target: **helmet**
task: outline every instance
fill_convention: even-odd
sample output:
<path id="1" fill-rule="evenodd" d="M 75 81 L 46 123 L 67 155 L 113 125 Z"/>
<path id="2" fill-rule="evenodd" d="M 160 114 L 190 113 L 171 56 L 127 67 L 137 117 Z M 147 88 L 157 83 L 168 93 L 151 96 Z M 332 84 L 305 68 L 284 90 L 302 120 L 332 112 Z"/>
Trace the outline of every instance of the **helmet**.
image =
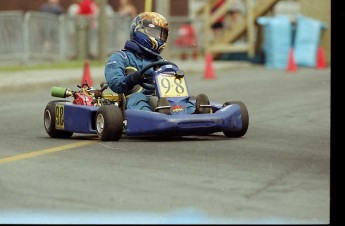
<path id="1" fill-rule="evenodd" d="M 136 43 L 145 50 L 155 55 L 160 54 L 165 47 L 166 42 L 168 37 L 168 22 L 163 16 L 158 13 L 154 12 L 143 12 L 134 18 L 131 25 L 130 30 L 130 39 Z"/>

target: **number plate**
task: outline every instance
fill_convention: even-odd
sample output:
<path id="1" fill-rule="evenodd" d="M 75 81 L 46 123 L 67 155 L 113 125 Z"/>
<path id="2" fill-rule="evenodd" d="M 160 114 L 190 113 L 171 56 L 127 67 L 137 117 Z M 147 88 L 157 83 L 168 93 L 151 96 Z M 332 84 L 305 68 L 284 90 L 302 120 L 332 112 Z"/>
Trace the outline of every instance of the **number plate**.
<path id="1" fill-rule="evenodd" d="M 56 104 L 55 109 L 55 117 L 56 115 L 55 122 L 55 128 L 58 129 L 62 129 L 63 131 L 64 127 L 64 105 L 60 104 Z"/>
<path id="2" fill-rule="evenodd" d="M 186 85 L 184 77 L 180 78 L 175 77 L 174 75 L 166 74 L 162 74 L 157 77 L 158 86 L 161 97 L 184 97 L 188 96 L 187 86 Z"/>

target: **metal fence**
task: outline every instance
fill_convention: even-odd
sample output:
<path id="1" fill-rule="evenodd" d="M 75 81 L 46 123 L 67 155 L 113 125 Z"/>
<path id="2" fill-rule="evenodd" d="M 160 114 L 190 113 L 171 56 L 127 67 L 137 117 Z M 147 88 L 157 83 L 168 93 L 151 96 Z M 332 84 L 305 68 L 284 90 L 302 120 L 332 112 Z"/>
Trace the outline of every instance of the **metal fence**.
<path id="1" fill-rule="evenodd" d="M 12 11 L 10 12 L 1 12 L 0 15 L 0 59 L 1 61 L 5 60 L 9 60 L 24 59 L 25 50 L 24 43 L 24 38 L 23 13 L 20 11 Z"/>
<path id="2" fill-rule="evenodd" d="M 24 13 L 20 11 L 4 11 L 0 13 L 0 62 L 12 61 L 23 62 L 53 60 L 66 60 L 78 57 L 78 47 L 79 41 L 78 31 L 81 27 L 77 17 L 71 17 L 67 15 L 56 15 L 42 12 L 30 11 Z M 107 24 L 106 49 L 108 55 L 115 51 L 122 48 L 124 43 L 129 36 L 129 28 L 131 21 L 131 17 L 114 14 L 116 15 L 107 16 Z M 92 21 L 87 18 L 82 18 L 91 22 L 88 27 L 83 27 L 87 33 L 87 46 L 83 46 L 87 49 L 89 56 L 97 57 L 98 53 L 98 28 L 97 19 Z"/>
<path id="3" fill-rule="evenodd" d="M 61 17 L 57 17 L 56 15 L 48 13 L 34 12 L 27 12 L 24 17 L 24 45 L 25 47 L 24 60 L 27 61 L 30 59 L 57 59 L 63 57 L 63 33 L 61 29 L 62 24 L 61 22 Z"/>
<path id="4" fill-rule="evenodd" d="M 53 14 L 35 11 L 29 11 L 25 13 L 21 11 L 0 11 L 0 63 L 9 62 L 25 63 L 36 62 L 40 62 L 50 60 L 68 60 L 78 58 L 80 48 L 85 48 L 89 57 L 98 57 L 98 28 L 97 19 L 87 18 L 83 18 L 90 22 L 87 27 L 83 26 L 80 21 L 80 17 L 71 17 L 66 14 L 58 16 Z M 131 19 L 129 16 L 124 16 L 117 14 L 107 16 L 107 28 L 105 42 L 106 53 L 109 55 L 117 50 L 123 48 L 125 42 L 129 36 L 129 30 Z M 187 23 L 192 23 L 188 17 L 171 17 L 169 23 L 170 28 L 167 49 L 168 56 L 177 54 L 177 50 L 174 46 L 174 41 L 178 34 L 178 30 L 181 25 Z M 81 33 L 79 29 L 85 29 L 87 33 L 87 39 L 82 41 Z"/>

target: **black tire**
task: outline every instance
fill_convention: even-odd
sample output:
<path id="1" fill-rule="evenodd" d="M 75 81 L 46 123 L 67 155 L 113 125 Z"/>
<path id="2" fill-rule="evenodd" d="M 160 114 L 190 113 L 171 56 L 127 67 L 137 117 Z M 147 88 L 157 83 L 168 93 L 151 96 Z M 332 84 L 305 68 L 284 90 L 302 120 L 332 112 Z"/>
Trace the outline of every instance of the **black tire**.
<path id="1" fill-rule="evenodd" d="M 55 111 L 56 103 L 61 102 L 70 102 L 66 100 L 57 100 L 55 101 L 51 101 L 47 104 L 45 109 L 44 112 L 44 126 L 46 131 L 50 137 L 55 138 L 68 138 L 72 136 L 73 134 L 73 132 L 61 130 L 56 129 L 55 126 L 56 120 L 56 116 Z"/>
<path id="2" fill-rule="evenodd" d="M 114 105 L 102 105 L 98 110 L 96 114 L 96 118 L 95 120 L 96 126 L 96 131 L 99 138 L 103 141 L 117 141 L 121 138 L 123 131 L 123 117 L 120 108 Z"/>
<path id="3" fill-rule="evenodd" d="M 249 116 L 248 111 L 245 105 L 240 101 L 232 101 L 228 102 L 223 103 L 223 107 L 231 104 L 236 104 L 240 106 L 240 109 L 242 121 L 242 129 L 239 131 L 223 131 L 223 132 L 226 137 L 232 138 L 236 138 L 241 137 L 245 135 L 248 129 L 249 123 Z"/>

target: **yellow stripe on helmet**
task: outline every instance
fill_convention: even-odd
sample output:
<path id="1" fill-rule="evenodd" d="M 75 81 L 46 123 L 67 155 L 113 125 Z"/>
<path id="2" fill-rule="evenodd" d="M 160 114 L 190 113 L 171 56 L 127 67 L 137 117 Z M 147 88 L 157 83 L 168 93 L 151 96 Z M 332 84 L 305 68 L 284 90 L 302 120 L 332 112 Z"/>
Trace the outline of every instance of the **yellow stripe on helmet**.
<path id="1" fill-rule="evenodd" d="M 158 47 L 158 43 L 153 37 L 149 36 L 150 39 L 152 44 L 152 49 L 156 50 Z"/>
<path id="2" fill-rule="evenodd" d="M 158 49 L 159 53 L 160 53 L 165 49 L 166 45 L 165 43 L 161 45 Z"/>

